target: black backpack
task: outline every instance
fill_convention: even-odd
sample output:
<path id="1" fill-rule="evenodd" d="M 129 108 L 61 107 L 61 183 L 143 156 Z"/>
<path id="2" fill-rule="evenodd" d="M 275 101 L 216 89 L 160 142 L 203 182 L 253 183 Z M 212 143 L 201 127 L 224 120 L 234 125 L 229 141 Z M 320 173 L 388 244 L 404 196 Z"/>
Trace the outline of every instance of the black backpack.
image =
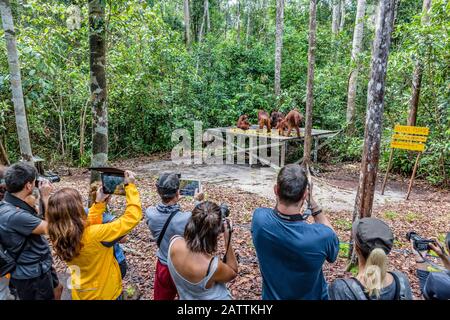
<path id="1" fill-rule="evenodd" d="M 17 255 L 16 259 L 12 257 L 10 253 L 4 247 L 0 241 L 0 277 L 3 277 L 9 273 L 13 272 L 15 269 L 17 264 L 16 261 L 19 258 L 23 251 L 25 247 L 27 242 L 27 238 L 26 238 L 21 247 Z"/>
<path id="2" fill-rule="evenodd" d="M 365 288 L 359 280 L 353 277 L 349 279 L 342 279 L 348 288 L 352 293 L 356 301 L 357 300 L 372 300 L 368 294 Z M 395 284 L 395 295 L 394 300 L 407 300 L 406 295 L 406 285 L 404 282 L 403 278 L 399 277 L 395 272 L 388 272 L 393 276 Z"/>

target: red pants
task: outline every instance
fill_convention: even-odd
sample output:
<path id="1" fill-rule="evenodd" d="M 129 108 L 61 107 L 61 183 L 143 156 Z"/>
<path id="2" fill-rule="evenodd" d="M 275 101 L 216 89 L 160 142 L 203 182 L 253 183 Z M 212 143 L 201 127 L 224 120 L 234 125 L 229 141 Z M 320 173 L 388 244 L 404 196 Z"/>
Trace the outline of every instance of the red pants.
<path id="1" fill-rule="evenodd" d="M 157 262 L 154 283 L 154 300 L 174 300 L 177 295 L 177 290 L 175 285 L 172 279 L 167 265 L 162 264 L 158 258 Z"/>

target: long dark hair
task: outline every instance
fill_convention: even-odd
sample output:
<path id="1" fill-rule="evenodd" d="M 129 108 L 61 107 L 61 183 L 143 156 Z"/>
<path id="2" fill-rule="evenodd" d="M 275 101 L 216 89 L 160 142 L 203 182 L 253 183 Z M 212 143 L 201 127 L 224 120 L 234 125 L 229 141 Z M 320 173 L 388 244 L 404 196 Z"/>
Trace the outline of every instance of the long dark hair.
<path id="1" fill-rule="evenodd" d="M 82 246 L 81 241 L 83 233 L 85 227 L 86 215 L 84 210 L 81 196 L 77 190 L 70 188 L 63 188 L 52 195 L 49 199 L 47 215 L 49 236 L 57 255 L 64 261 L 68 262 L 79 255 Z"/>
<path id="2" fill-rule="evenodd" d="M 213 255 L 217 250 L 218 235 L 222 232 L 222 220 L 219 206 L 213 202 L 206 201 L 198 204 L 192 212 L 192 215 L 185 228 L 184 237 L 189 251 Z"/>

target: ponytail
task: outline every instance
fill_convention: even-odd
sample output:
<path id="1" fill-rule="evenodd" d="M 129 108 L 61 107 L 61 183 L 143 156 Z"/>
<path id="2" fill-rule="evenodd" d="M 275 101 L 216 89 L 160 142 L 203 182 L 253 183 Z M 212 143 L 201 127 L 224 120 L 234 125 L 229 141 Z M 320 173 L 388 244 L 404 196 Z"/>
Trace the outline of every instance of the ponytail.
<path id="1" fill-rule="evenodd" d="M 387 270 L 387 258 L 386 254 L 382 248 L 376 248 L 371 251 L 366 261 L 366 265 L 363 273 L 360 277 L 361 282 L 363 283 L 369 295 L 370 296 L 375 295 L 378 299 L 386 276 Z"/>

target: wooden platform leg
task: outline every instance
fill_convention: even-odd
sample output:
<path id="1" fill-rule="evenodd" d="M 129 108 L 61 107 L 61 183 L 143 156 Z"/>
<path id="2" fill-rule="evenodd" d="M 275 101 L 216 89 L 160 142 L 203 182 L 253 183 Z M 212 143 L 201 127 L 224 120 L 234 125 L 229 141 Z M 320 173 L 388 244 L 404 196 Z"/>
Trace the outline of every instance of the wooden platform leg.
<path id="1" fill-rule="evenodd" d="M 245 143 L 246 137 L 243 135 L 237 135 L 237 164 L 245 164 L 245 160 L 246 148 Z"/>
<path id="2" fill-rule="evenodd" d="M 280 168 L 284 167 L 285 163 L 286 153 L 286 143 L 287 142 L 283 141 L 281 143 L 281 153 Z"/>
<path id="3" fill-rule="evenodd" d="M 319 141 L 318 137 L 314 137 L 314 146 L 313 157 L 313 161 L 316 163 L 318 159 L 318 153 Z"/>
<path id="4" fill-rule="evenodd" d="M 268 138 L 264 136 L 260 136 L 259 138 L 258 136 L 258 157 L 260 162 L 264 165 L 268 165 L 269 163 L 268 154 L 267 150 L 268 150 L 267 144 Z"/>
<path id="5" fill-rule="evenodd" d="M 421 153 L 419 152 L 416 158 L 415 164 L 414 166 L 412 175 L 409 183 L 408 190 L 406 197 L 406 200 L 408 200 L 412 187 L 416 172 L 418 164 L 418 163 Z"/>
<path id="6" fill-rule="evenodd" d="M 384 195 L 385 186 L 387 181 L 388 175 L 391 168 L 391 166 L 393 155 L 393 150 L 395 149 L 391 149 L 389 158 L 387 170 L 383 182 L 381 190 L 381 195 Z"/>
<path id="7" fill-rule="evenodd" d="M 234 160 L 235 150 L 234 144 L 235 136 L 230 132 L 226 132 L 226 164 L 234 164 Z"/>
<path id="8" fill-rule="evenodd" d="M 256 137 L 252 136 L 251 136 L 249 140 L 249 165 L 257 164 L 257 151 L 256 146 L 257 148 L 257 142 Z"/>

